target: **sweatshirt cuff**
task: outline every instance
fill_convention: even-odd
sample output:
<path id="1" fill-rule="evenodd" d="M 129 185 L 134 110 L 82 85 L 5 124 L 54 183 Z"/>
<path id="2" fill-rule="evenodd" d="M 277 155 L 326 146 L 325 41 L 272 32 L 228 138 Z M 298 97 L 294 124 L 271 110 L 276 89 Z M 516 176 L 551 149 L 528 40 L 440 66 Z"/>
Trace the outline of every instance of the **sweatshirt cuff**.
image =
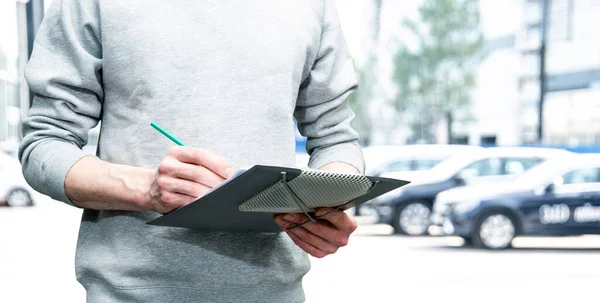
<path id="1" fill-rule="evenodd" d="M 345 143 L 343 144 L 339 144 L 324 148 L 319 148 L 314 150 L 309 162 L 308 166 L 314 169 L 318 169 L 329 163 L 336 162 L 343 162 L 353 166 L 363 175 L 365 171 L 365 163 L 363 154 L 358 144 L 352 143 Z"/>
<path id="2" fill-rule="evenodd" d="M 69 205 L 80 208 L 71 201 L 67 196 L 65 190 L 65 180 L 68 173 L 75 163 L 84 157 L 89 155 L 72 143 L 61 141 L 50 141 L 37 145 L 30 155 L 37 163 L 34 165 L 28 165 L 26 175 L 33 176 L 38 176 L 37 181 L 43 184 L 38 184 L 40 188 L 44 188 L 46 194 L 55 200 L 61 201 Z"/>

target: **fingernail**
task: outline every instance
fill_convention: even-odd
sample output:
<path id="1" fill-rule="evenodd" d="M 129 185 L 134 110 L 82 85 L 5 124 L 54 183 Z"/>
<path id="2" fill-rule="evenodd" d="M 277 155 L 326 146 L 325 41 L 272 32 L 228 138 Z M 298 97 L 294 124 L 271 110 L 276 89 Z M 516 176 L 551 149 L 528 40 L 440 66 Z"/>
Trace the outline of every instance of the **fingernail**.
<path id="1" fill-rule="evenodd" d="M 292 213 L 289 213 L 287 214 L 282 218 L 288 221 L 294 221 L 296 219 L 296 215 Z"/>
<path id="2" fill-rule="evenodd" d="M 227 178 L 231 178 L 229 177 L 233 176 L 234 172 L 234 169 L 232 167 L 228 167 L 225 171 L 225 174 Z"/>

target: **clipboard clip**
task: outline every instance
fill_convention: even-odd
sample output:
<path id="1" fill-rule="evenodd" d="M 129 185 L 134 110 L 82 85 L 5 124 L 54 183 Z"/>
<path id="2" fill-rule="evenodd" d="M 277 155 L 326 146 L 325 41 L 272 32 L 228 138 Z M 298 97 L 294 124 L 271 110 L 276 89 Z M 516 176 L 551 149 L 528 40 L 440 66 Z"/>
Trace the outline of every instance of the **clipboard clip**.
<path id="1" fill-rule="evenodd" d="M 292 197 L 294 201 L 298 207 L 309 219 L 304 222 L 285 229 L 292 230 L 296 228 L 300 227 L 310 222 L 315 222 L 320 219 L 335 211 L 339 210 L 345 206 L 355 201 L 358 197 L 354 199 L 337 206 L 331 210 L 320 216 L 314 216 L 310 214 L 311 209 L 294 191 L 289 185 L 287 181 L 287 172 L 281 172 L 282 176 L 282 181 L 285 187 Z M 369 193 L 375 188 L 379 181 L 375 181 L 374 183 L 368 190 L 365 194 Z"/>

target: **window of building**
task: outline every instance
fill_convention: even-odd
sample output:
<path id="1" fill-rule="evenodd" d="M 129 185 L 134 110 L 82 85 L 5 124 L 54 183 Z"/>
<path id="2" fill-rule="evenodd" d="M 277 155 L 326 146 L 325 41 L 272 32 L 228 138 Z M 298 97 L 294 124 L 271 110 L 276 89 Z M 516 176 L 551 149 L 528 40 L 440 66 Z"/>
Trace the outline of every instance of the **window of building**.
<path id="1" fill-rule="evenodd" d="M 468 136 L 460 135 L 457 135 L 453 136 L 450 143 L 452 144 L 456 144 L 465 145 L 469 144 L 469 140 Z"/>
<path id="2" fill-rule="evenodd" d="M 487 146 L 488 145 L 496 145 L 496 136 L 494 135 L 490 136 L 482 136 L 481 139 L 481 145 Z"/>
<path id="3" fill-rule="evenodd" d="M 548 41 L 563 41 L 572 39 L 573 33 L 573 13 L 574 5 L 573 0 L 553 0 L 547 2 L 549 6 L 548 11 L 548 22 L 547 26 L 548 36 L 547 34 Z"/>

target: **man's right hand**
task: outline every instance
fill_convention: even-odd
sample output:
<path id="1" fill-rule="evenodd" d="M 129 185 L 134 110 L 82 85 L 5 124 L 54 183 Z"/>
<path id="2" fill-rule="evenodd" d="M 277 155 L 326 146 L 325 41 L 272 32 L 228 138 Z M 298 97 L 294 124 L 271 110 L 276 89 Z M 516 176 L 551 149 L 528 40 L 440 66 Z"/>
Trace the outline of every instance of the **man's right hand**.
<path id="1" fill-rule="evenodd" d="M 150 208 L 154 211 L 163 214 L 167 213 L 175 209 L 188 204 L 204 194 L 212 188 L 231 176 L 235 172 L 232 167 L 223 157 L 217 156 L 204 149 L 188 147 L 182 147 L 178 146 L 170 149 L 167 155 L 161 162 L 157 170 L 152 184 L 149 193 Z"/>

